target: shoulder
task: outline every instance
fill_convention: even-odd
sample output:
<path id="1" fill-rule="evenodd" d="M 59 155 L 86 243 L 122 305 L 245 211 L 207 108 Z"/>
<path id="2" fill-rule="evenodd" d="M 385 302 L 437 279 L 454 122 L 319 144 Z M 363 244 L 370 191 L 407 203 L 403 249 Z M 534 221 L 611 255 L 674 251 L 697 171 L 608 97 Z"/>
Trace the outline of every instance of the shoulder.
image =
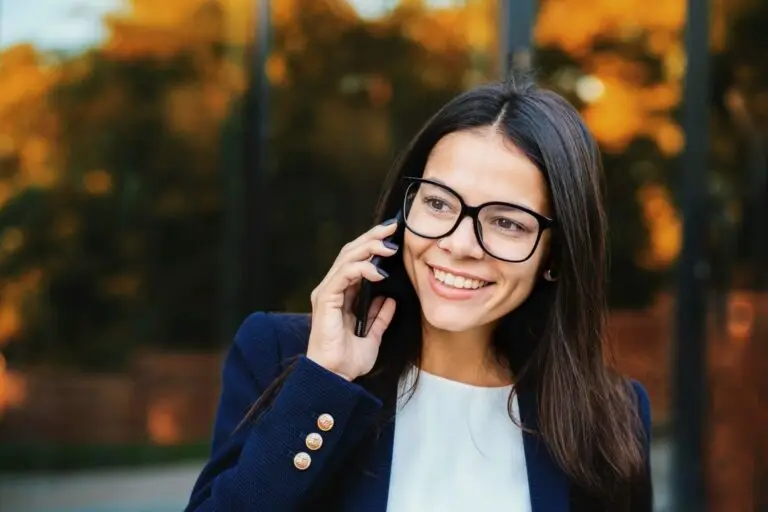
<path id="1" fill-rule="evenodd" d="M 297 356 L 305 353 L 308 341 L 310 323 L 308 314 L 256 312 L 248 316 L 237 331 L 231 351 L 237 352 L 247 367 L 255 374 L 263 374 L 269 370 L 273 370 L 278 373 Z M 265 368 L 271 365 L 275 368 Z"/>
<path id="2" fill-rule="evenodd" d="M 239 328 L 235 338 L 234 344 L 247 360 L 273 359 L 275 355 L 279 359 L 291 359 L 305 352 L 307 347 L 310 325 L 309 314 L 256 312 L 248 316 Z"/>
<path id="3" fill-rule="evenodd" d="M 646 438 L 650 441 L 651 429 L 651 409 L 649 396 L 643 385 L 638 380 L 630 380 L 631 386 L 634 392 L 638 415 L 641 421 Z"/>
<path id="4" fill-rule="evenodd" d="M 248 316 L 240 326 L 229 348 L 223 365 L 221 379 L 221 396 L 214 428 L 214 447 L 228 438 L 258 398 L 298 355 L 305 351 L 309 332 L 309 323 L 307 315 L 278 314 L 259 312 Z"/>

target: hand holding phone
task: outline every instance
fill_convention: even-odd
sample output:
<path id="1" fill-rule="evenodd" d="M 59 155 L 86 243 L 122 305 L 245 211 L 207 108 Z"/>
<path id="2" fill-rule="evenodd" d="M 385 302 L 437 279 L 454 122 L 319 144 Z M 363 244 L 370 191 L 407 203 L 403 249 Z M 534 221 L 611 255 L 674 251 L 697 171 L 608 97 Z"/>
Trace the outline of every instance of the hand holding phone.
<path id="1" fill-rule="evenodd" d="M 345 246 L 341 251 L 326 276 L 311 294 L 312 312 L 307 358 L 348 380 L 352 380 L 367 373 L 372 369 L 377 357 L 382 335 L 394 316 L 395 302 L 392 298 L 383 300 L 378 314 L 372 321 L 366 337 L 355 337 L 356 319 L 354 306 L 363 282 L 377 283 L 386 279 L 386 272 L 381 270 L 372 262 L 372 258 L 392 256 L 398 251 L 383 242 L 398 230 L 399 224 L 393 219 L 373 228 Z"/>
<path id="2" fill-rule="evenodd" d="M 377 295 L 376 283 L 363 278 L 355 303 L 355 335 L 359 337 L 364 337 L 368 335 L 370 326 L 379 313 L 385 299 L 383 294 Z M 399 246 L 402 241 L 403 227 L 404 220 L 402 210 L 396 214 L 395 220 L 397 227 L 395 231 L 384 240 L 384 243 L 392 244 Z M 384 258 L 380 255 L 376 255 L 371 258 L 371 263 L 386 273 L 384 262 Z"/>

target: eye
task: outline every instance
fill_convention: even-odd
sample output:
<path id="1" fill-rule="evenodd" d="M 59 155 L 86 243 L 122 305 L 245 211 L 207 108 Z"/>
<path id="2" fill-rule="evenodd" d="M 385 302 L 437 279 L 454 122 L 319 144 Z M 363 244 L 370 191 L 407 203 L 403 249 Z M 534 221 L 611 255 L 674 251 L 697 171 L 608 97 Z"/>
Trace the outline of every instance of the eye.
<path id="1" fill-rule="evenodd" d="M 520 233 L 524 233 L 529 231 L 527 227 L 511 219 L 503 217 L 498 217 L 492 220 L 492 224 L 500 228 L 505 231 L 508 231 Z"/>
<path id="2" fill-rule="evenodd" d="M 435 197 L 425 197 L 424 202 L 429 208 L 435 211 L 446 211 L 449 209 L 449 205 L 443 200 L 439 198 Z"/>

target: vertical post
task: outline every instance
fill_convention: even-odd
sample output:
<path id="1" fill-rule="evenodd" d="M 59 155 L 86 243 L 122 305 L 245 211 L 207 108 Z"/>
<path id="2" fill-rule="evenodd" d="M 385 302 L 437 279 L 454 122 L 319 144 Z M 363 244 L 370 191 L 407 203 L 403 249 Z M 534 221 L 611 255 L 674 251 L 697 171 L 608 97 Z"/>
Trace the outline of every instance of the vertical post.
<path id="1" fill-rule="evenodd" d="M 271 12 L 269 0 L 257 0 L 257 6 L 251 80 L 246 106 L 246 135 L 244 143 L 245 158 L 243 188 L 245 212 L 242 267 L 244 288 L 242 304 L 246 314 L 254 310 L 266 308 L 268 284 L 264 281 L 268 277 L 266 251 L 266 223 L 269 209 L 266 204 L 265 184 L 269 161 L 268 153 L 269 141 L 269 112 L 270 86 L 267 74 L 267 64 L 271 47 Z"/>
<path id="2" fill-rule="evenodd" d="M 679 265 L 674 352 L 672 374 L 673 383 L 672 398 L 673 441 L 672 454 L 672 510 L 681 512 L 706 510 L 705 482 L 706 478 L 704 425 L 706 420 L 706 337 L 707 283 L 709 270 L 706 254 L 708 227 L 707 215 L 709 86 L 709 6 L 707 0 L 687 0 L 687 23 L 685 37 L 687 60 L 684 88 L 683 126 L 686 136 L 686 143 L 682 158 L 682 171 L 683 245 Z"/>
<path id="3" fill-rule="evenodd" d="M 751 131 L 748 135 L 750 142 L 750 155 L 749 164 L 751 179 L 751 192 L 750 196 L 753 231 L 752 233 L 753 241 L 754 282 L 753 287 L 756 291 L 764 292 L 768 290 L 768 167 L 766 163 L 768 158 L 763 135 L 757 127 L 752 124 Z"/>
<path id="4" fill-rule="evenodd" d="M 500 40 L 502 41 L 501 62 L 500 68 L 503 79 L 509 76 L 511 70 L 518 70 L 527 71 L 531 69 L 533 57 L 533 31 L 536 19 L 536 0 L 501 0 L 501 15 Z"/>

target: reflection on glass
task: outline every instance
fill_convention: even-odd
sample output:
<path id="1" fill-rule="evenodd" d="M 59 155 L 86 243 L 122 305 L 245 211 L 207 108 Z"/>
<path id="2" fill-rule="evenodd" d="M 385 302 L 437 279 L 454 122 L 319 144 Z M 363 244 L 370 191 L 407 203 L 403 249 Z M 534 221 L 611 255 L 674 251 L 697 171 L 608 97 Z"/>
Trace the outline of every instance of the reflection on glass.
<path id="1" fill-rule="evenodd" d="M 711 397 L 710 415 L 713 433 L 709 443 L 709 454 L 712 462 L 708 476 L 712 510 L 764 509 L 768 503 L 765 491 L 768 480 L 768 448 L 763 435 L 768 419 L 765 414 L 768 385 L 766 366 L 768 355 L 764 341 L 768 335 L 768 294 L 766 249 L 768 245 L 768 151 L 768 65 L 764 57 L 768 44 L 765 28 L 768 21 L 768 4 L 749 0 L 731 0 L 720 3 L 713 13 L 712 55 L 713 95 L 711 134 L 712 142 L 713 179 L 711 184 L 712 220 L 712 270 L 713 300 L 711 304 L 712 329 L 710 345 L 712 366 L 709 385 Z"/>
<path id="2" fill-rule="evenodd" d="M 179 355 L 192 350 L 215 349 L 220 260 L 219 255 L 222 204 L 220 131 L 248 83 L 243 51 L 250 24 L 251 3 L 119 1 L 0 0 L 0 330 L 0 430 L 0 467 L 88 467 L 109 461 L 124 463 L 139 460 L 140 450 L 119 447 L 129 443 L 165 444 L 196 443 L 207 438 L 217 383 L 218 352 L 196 356 Z"/>
<path id="3" fill-rule="evenodd" d="M 548 83 L 565 93 L 581 110 L 603 149 L 612 235 L 612 330 L 620 368 L 644 381 L 651 394 L 654 420 L 662 433 L 668 417 L 669 372 L 674 315 L 675 269 L 682 242 L 681 191 L 678 186 L 678 159 L 686 141 L 678 122 L 686 55 L 682 36 L 686 6 L 684 1 L 665 2 L 647 10 L 646 6 L 600 2 L 581 10 L 572 1 L 542 1 L 536 31 L 540 65 Z M 712 224 L 710 247 L 711 316 L 707 335 L 710 349 L 711 437 L 708 449 L 712 464 L 707 488 L 712 510 L 749 509 L 765 501 L 766 468 L 764 462 L 768 449 L 757 440 L 755 428 L 767 420 L 758 413 L 755 390 L 766 389 L 764 344 L 754 343 L 765 330 L 766 307 L 764 274 L 766 239 L 765 211 L 768 126 L 768 69 L 765 65 L 767 11 L 765 2 L 735 0 L 712 3 L 711 77 L 712 96 L 709 168 L 700 172 L 707 183 Z M 659 461 L 668 458 L 662 434 L 656 437 Z M 658 502 L 663 507 L 668 497 L 662 495 Z"/>
<path id="4" fill-rule="evenodd" d="M 610 332 L 613 343 L 611 355 L 622 372 L 641 380 L 651 395 L 653 421 L 662 432 L 668 420 L 670 349 L 674 310 L 674 280 L 669 279 L 681 250 L 682 222 L 677 189 L 677 163 L 685 138 L 676 116 L 682 100 L 685 51 L 683 37 L 686 4 L 683 0 L 665 2 L 652 9 L 640 4 L 618 4 L 606 1 L 594 3 L 587 10 L 570 1 L 543 0 L 535 33 L 540 65 L 547 83 L 564 94 L 580 109 L 602 150 L 605 170 L 611 250 L 610 300 L 611 304 Z M 653 453 L 656 502 L 662 508 L 670 502 L 669 487 L 665 471 L 669 461 L 669 446 L 664 435 L 656 435 Z"/>
<path id="5" fill-rule="evenodd" d="M 240 229 L 237 196 L 242 172 L 260 172 L 266 187 L 265 282 L 270 308 L 306 311 L 310 292 L 342 244 L 369 225 L 381 181 L 396 152 L 436 108 L 463 88 L 497 76 L 499 3 L 491 0 L 367 1 L 271 0 L 274 38 L 266 69 L 271 88 L 268 169 L 244 169 L 244 95 L 250 83 L 255 4 L 252 0 L 0 0 L 0 428 L 3 438 L 46 446 L 64 440 L 77 446 L 71 455 L 9 456 L 0 442 L 0 465 L 17 461 L 28 466 L 88 467 L 105 458 L 84 459 L 82 445 L 178 445 L 206 441 L 217 396 L 220 355 L 216 311 L 240 307 L 236 300 L 222 304 L 221 281 L 237 291 L 240 268 L 228 258 L 241 249 L 223 235 Z M 682 35 L 685 12 L 684 0 L 644 4 L 542 0 L 535 32 L 540 76 L 580 108 L 604 151 L 612 238 L 612 327 L 621 368 L 642 380 L 651 392 L 655 420 L 662 428 L 667 418 L 668 358 L 674 301 L 670 284 L 681 246 L 680 191 L 676 189 L 678 159 L 686 140 L 678 123 L 685 59 Z M 766 248 L 765 176 L 768 116 L 767 12 L 764 1 L 730 0 L 713 3 L 713 112 L 711 193 L 713 208 L 713 356 L 718 363 L 713 389 L 717 417 L 737 418 L 730 425 L 720 422 L 713 460 L 740 461 L 726 481 L 743 485 L 711 484 L 719 503 L 759 493 L 744 486 L 766 487 L 765 442 L 756 433 L 768 408 L 746 389 L 766 390 L 765 335 L 768 302 L 759 272 Z M 117 451 L 105 459 L 131 459 Z"/>

